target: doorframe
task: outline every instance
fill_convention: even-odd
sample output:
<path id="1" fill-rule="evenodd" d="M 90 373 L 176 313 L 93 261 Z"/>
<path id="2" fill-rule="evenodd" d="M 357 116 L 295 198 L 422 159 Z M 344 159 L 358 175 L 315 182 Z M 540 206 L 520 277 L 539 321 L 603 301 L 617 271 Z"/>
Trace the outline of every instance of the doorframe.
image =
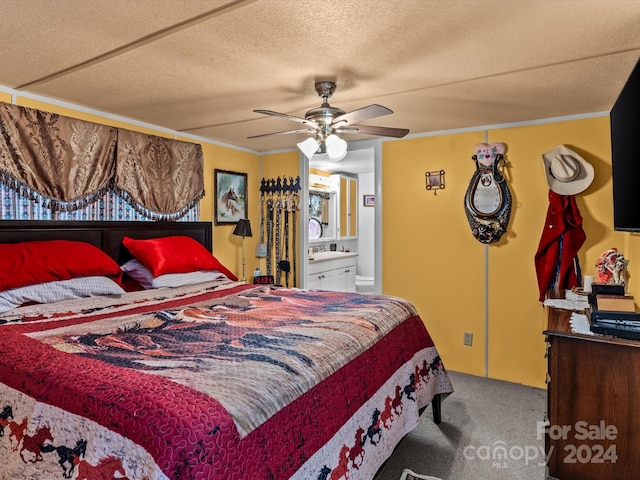
<path id="1" fill-rule="evenodd" d="M 382 206 L 383 202 L 382 189 L 382 139 L 373 139 L 348 142 L 348 151 L 367 149 L 372 149 L 374 154 L 375 211 L 374 216 L 375 225 L 374 230 L 374 277 L 374 293 L 382 294 Z M 299 284 L 301 288 L 307 288 L 308 256 L 309 241 L 308 236 L 308 229 L 309 215 L 307 206 L 309 202 L 309 160 L 299 151 L 299 165 L 301 189 L 300 227 L 300 245 L 298 254 L 299 262 Z"/>

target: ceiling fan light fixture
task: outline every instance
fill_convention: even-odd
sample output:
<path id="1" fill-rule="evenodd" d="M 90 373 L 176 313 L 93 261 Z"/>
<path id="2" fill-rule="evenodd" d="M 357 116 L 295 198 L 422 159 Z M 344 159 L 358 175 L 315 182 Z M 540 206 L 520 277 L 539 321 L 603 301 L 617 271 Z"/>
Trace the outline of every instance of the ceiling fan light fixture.
<path id="1" fill-rule="evenodd" d="M 304 118 L 268 110 L 254 110 L 254 112 L 286 119 L 303 124 L 305 128 L 252 136 L 247 138 L 256 138 L 274 135 L 306 133 L 312 133 L 314 137 L 297 144 L 299 148 L 309 160 L 314 154 L 325 153 L 334 161 L 340 160 L 346 156 L 347 150 L 347 143 L 335 134 L 359 134 L 402 138 L 408 134 L 410 130 L 396 128 L 365 125 L 358 125 L 364 121 L 393 113 L 389 108 L 377 104 L 373 104 L 348 112 L 336 107 L 331 106 L 328 102 L 336 87 L 335 82 L 325 81 L 315 83 L 316 91 L 323 101 L 320 107 L 312 108 L 305 113 Z"/>
<path id="2" fill-rule="evenodd" d="M 335 134 L 331 134 L 326 138 L 325 142 L 326 152 L 331 160 L 338 161 L 342 159 L 346 156 L 347 150 L 347 142 L 342 139 Z"/>
<path id="3" fill-rule="evenodd" d="M 311 137 L 297 144 L 298 147 L 303 154 L 310 160 L 317 151 L 320 145 L 314 138 Z"/>

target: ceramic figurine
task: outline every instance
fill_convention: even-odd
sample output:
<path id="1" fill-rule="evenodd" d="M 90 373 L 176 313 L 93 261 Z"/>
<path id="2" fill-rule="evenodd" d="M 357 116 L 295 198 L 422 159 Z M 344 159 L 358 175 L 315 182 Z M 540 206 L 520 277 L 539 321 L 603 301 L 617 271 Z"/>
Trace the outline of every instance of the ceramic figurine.
<path id="1" fill-rule="evenodd" d="M 617 248 L 611 248 L 603 253 L 595 264 L 598 283 L 624 285 L 626 281 L 626 268 L 629 262 L 624 257 L 622 253 L 617 250 Z"/>

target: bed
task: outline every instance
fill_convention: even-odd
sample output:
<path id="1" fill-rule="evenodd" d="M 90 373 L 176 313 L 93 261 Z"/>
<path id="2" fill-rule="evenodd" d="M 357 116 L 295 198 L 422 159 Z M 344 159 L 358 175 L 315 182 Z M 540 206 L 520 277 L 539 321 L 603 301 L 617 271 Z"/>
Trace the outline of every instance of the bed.
<path id="1" fill-rule="evenodd" d="M 136 288 L 49 303 L 27 302 L 0 315 L 0 479 L 40 479 L 265 479 L 372 479 L 399 441 L 417 425 L 421 411 L 432 403 L 435 421 L 440 422 L 440 400 L 453 391 L 446 369 L 420 317 L 411 304 L 397 297 L 283 288 L 239 282 L 221 265 L 212 269 L 207 262 L 205 270 L 217 272 L 214 278 L 162 288 Z M 118 266 L 139 260 L 150 270 L 154 279 L 190 276 L 188 263 L 181 272 L 167 272 L 146 263 L 151 255 L 164 256 L 166 241 L 196 241 L 199 248 L 180 248 L 194 258 L 201 247 L 211 253 L 212 228 L 209 222 L 94 222 L 0 221 L 0 255 L 27 246 L 55 245 L 50 255 L 63 258 L 68 245 L 75 245 L 68 263 L 76 263 L 83 288 L 93 273 L 82 253 L 85 244 L 96 247 Z M 39 261 L 35 253 L 14 276 L 0 276 L 0 291 L 33 268 L 55 277 L 55 265 Z M 126 281 L 109 271 L 117 285 L 126 285 Z"/>

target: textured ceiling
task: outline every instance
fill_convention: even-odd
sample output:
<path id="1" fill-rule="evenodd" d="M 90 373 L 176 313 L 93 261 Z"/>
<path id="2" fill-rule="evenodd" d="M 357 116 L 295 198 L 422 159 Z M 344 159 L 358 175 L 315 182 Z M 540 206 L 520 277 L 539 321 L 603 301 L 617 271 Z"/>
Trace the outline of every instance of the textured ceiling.
<path id="1" fill-rule="evenodd" d="M 298 128 L 298 123 L 254 113 L 253 109 L 267 109 L 298 116 L 321 103 L 313 88 L 315 80 L 334 80 L 338 88 L 329 103 L 346 111 L 377 103 L 391 108 L 394 114 L 362 123 L 410 129 L 413 134 L 609 111 L 640 54 L 640 1 L 628 0 L 209 0 L 2 0 L 3 27 L 0 31 L 0 85 L 23 92 L 45 96 L 261 152 L 294 147 L 305 136 L 300 134 L 251 139 L 247 136 Z M 348 134 L 347 140 L 373 138 Z"/>

